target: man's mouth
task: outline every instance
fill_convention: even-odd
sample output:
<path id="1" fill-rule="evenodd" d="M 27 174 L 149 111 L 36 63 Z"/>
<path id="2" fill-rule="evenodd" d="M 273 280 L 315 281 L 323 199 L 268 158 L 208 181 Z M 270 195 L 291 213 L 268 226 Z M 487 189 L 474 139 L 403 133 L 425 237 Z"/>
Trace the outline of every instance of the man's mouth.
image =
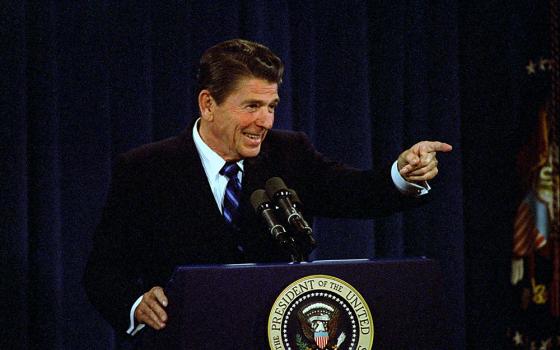
<path id="1" fill-rule="evenodd" d="M 261 140 L 262 136 L 263 135 L 259 133 L 259 134 L 244 132 L 243 134 L 247 137 L 252 140 L 257 141 Z"/>

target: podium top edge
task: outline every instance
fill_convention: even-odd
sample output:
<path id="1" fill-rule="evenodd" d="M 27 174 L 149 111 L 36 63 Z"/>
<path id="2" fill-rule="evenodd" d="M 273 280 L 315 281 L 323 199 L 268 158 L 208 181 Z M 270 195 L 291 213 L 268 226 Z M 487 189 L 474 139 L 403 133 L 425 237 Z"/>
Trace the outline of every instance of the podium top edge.
<path id="1" fill-rule="evenodd" d="M 183 265 L 175 267 L 175 273 L 179 270 L 217 269 L 251 269 L 263 267 L 272 268 L 276 267 L 297 266 L 326 266 L 330 265 L 367 264 L 387 264 L 410 263 L 434 263 L 436 260 L 425 257 L 407 257 L 405 258 L 394 258 L 372 259 L 367 258 L 361 259 L 320 260 L 316 260 L 308 262 L 290 263 L 285 262 L 269 263 L 254 263 L 232 264 L 205 264 Z"/>

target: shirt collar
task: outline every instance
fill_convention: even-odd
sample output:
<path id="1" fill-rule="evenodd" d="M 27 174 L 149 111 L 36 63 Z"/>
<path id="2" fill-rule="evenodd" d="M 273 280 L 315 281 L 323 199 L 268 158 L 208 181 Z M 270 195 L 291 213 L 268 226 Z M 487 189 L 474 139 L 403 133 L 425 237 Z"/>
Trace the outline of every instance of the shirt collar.
<path id="1" fill-rule="evenodd" d="M 211 178 L 217 177 L 221 169 L 225 165 L 226 161 L 207 145 L 202 139 L 199 133 L 198 129 L 200 121 L 200 117 L 194 124 L 193 130 L 192 134 L 195 145 L 204 167 L 207 177 Z M 237 163 L 243 173 L 243 159 L 237 162 Z"/>

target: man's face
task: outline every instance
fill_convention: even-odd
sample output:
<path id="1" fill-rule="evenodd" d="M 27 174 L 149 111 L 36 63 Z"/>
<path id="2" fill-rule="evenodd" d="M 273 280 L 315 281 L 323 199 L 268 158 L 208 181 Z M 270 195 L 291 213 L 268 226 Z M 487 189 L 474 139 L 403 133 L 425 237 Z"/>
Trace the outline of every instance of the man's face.
<path id="1" fill-rule="evenodd" d="M 202 107 L 202 122 L 200 128 L 200 134 L 207 145 L 227 161 L 236 161 L 240 159 L 258 156 L 263 141 L 268 131 L 273 126 L 275 109 L 279 101 L 278 90 L 278 85 L 261 79 L 253 78 L 244 78 L 237 83 L 237 88 L 219 105 L 208 95 L 211 103 L 208 108 Z"/>

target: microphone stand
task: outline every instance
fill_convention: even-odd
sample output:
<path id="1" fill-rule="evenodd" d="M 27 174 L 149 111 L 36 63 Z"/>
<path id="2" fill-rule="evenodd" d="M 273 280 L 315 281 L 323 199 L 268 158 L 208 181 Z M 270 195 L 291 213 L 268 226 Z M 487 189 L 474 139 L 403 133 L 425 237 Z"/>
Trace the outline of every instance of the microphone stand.
<path id="1" fill-rule="evenodd" d="M 283 242 L 280 243 L 281 247 L 290 254 L 290 256 L 291 262 L 295 263 L 299 263 L 304 261 L 304 256 L 299 249 L 297 244 L 294 239 L 290 237 L 287 243 Z"/>
<path id="2" fill-rule="evenodd" d="M 285 251 L 289 253 L 292 262 L 302 262 L 308 260 L 306 259 L 315 247 L 316 245 L 310 243 L 307 236 L 303 235 L 299 232 L 295 232 L 289 231 L 287 235 L 283 235 L 283 240 L 279 235 L 278 240 L 279 244 Z"/>

